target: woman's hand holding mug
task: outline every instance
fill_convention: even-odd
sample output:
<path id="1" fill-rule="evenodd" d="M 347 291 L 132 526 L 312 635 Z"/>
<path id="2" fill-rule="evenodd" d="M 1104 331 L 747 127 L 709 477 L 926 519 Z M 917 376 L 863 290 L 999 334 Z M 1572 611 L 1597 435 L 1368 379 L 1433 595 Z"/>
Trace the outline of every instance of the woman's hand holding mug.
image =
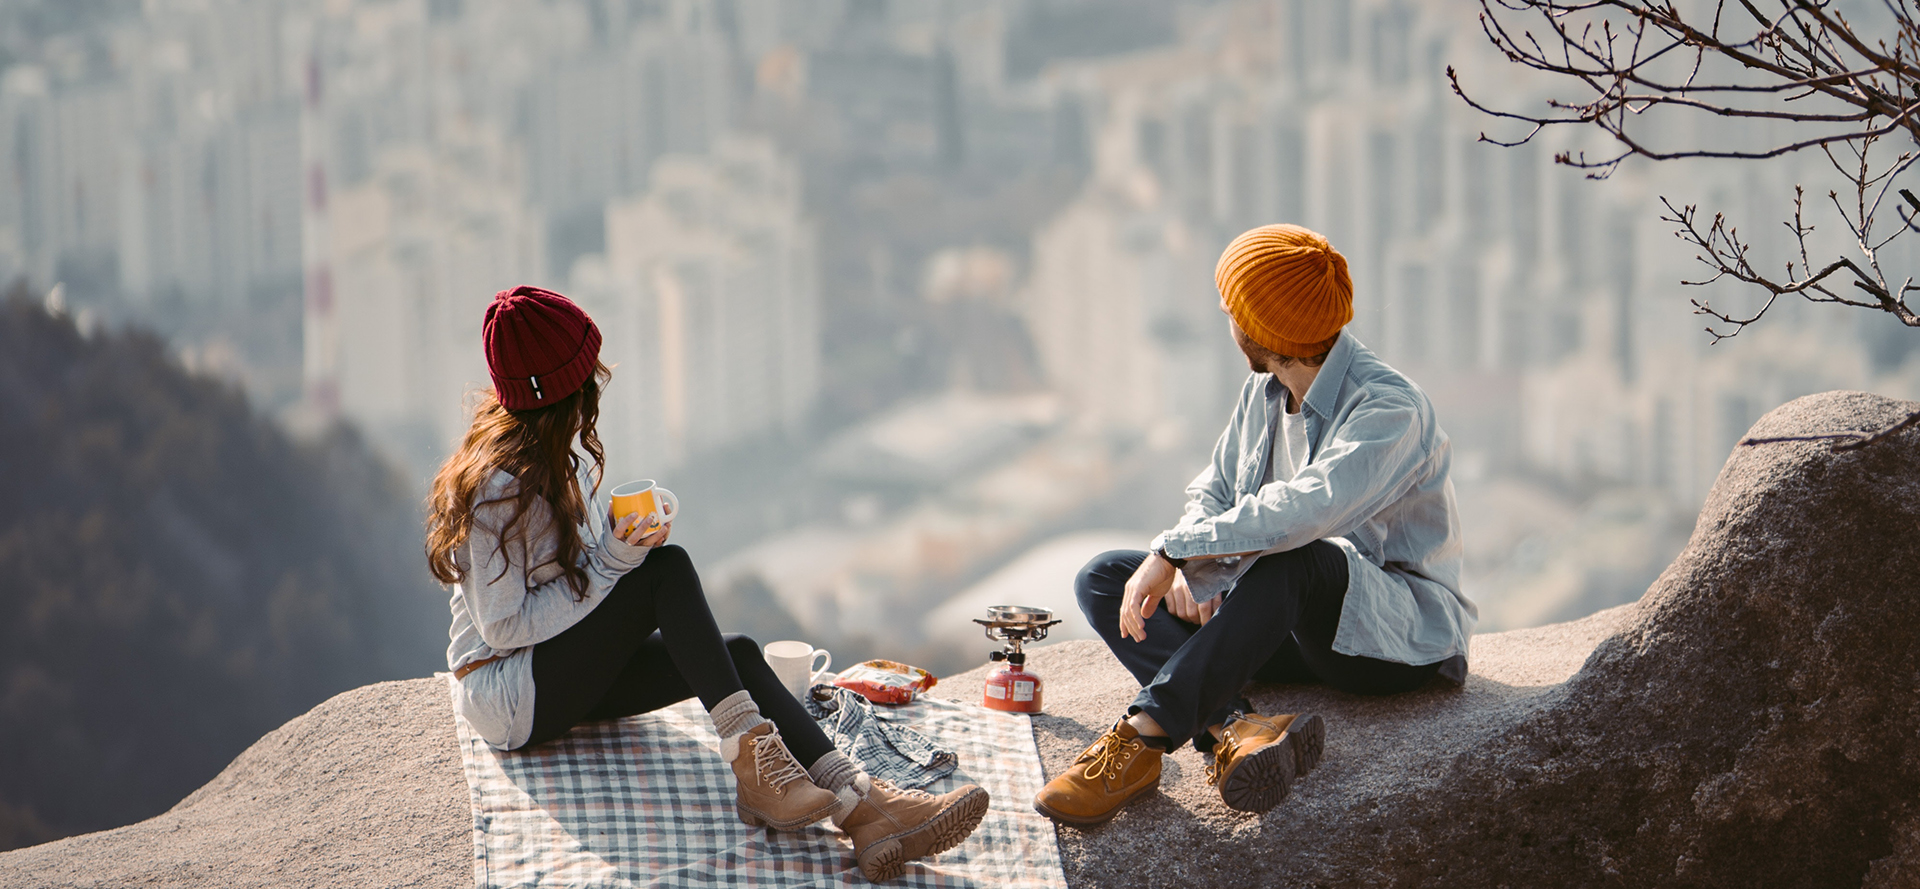
<path id="1" fill-rule="evenodd" d="M 654 548 L 665 544 L 671 531 L 671 525 L 661 525 L 655 517 L 634 513 L 616 521 L 616 536 L 630 545 Z"/>
<path id="2" fill-rule="evenodd" d="M 677 498 L 671 491 L 658 487 L 651 478 L 619 485 L 611 491 L 611 516 L 616 522 L 616 535 L 631 545 L 657 547 L 664 544 L 669 536 L 672 522 L 677 517 L 679 509 Z"/>

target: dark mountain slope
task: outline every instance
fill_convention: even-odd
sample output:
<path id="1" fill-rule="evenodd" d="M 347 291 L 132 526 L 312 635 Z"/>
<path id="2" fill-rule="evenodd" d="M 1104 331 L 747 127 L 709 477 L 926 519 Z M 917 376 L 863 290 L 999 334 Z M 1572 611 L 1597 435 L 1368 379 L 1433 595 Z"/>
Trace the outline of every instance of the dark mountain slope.
<path id="1" fill-rule="evenodd" d="M 159 814 L 201 784 L 262 734 L 338 691 L 383 679 L 423 675 L 433 669 L 444 641 L 443 601 L 423 569 L 416 507 L 403 484 L 346 428 L 313 445 L 296 444 L 251 409 L 238 388 L 183 372 L 157 337 L 136 331 L 81 336 L 74 325 L 16 294 L 0 307 L 0 850 Z"/>

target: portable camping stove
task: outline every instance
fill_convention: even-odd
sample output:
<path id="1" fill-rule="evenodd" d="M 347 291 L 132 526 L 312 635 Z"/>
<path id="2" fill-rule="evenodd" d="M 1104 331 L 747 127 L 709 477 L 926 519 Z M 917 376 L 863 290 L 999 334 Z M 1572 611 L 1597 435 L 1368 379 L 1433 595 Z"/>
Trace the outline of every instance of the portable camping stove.
<path id="1" fill-rule="evenodd" d="M 1050 609 L 1022 606 L 1001 605 L 989 607 L 989 619 L 973 621 L 983 626 L 986 637 L 1002 644 L 1002 649 L 990 652 L 990 660 L 996 663 L 1004 661 L 1006 665 L 991 672 L 985 680 L 984 706 L 997 710 L 1038 714 L 1042 708 L 1042 682 L 1039 676 L 1024 669 L 1026 658 L 1021 646 L 1046 638 L 1049 628 L 1062 622 L 1053 618 Z"/>

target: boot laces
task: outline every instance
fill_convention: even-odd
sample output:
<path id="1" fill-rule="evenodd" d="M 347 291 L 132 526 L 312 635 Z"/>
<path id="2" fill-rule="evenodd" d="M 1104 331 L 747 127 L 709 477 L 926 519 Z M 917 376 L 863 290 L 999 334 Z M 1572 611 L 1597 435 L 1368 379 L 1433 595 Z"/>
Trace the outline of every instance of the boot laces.
<path id="1" fill-rule="evenodd" d="M 786 748 L 778 734 L 770 733 L 754 742 L 754 752 L 756 773 L 762 782 L 776 789 L 806 777 L 805 772 Z"/>
<path id="2" fill-rule="evenodd" d="M 1122 739 L 1117 732 L 1109 731 L 1082 756 L 1090 760 L 1084 772 L 1088 780 L 1099 780 L 1104 776 L 1121 777 L 1125 762 L 1129 755 L 1141 746 L 1141 741 Z"/>
<path id="3" fill-rule="evenodd" d="M 1222 737 L 1215 743 L 1213 759 L 1205 767 L 1206 777 L 1210 785 L 1217 785 L 1227 766 L 1240 744 L 1240 740 L 1232 727 L 1235 722 L 1248 718 L 1248 714 L 1237 709 L 1230 713 L 1222 727 Z"/>
<path id="4" fill-rule="evenodd" d="M 1230 727 L 1222 730 L 1222 737 L 1215 743 L 1213 759 L 1205 765 L 1206 777 L 1210 785 L 1217 785 L 1239 744 L 1239 740 Z"/>

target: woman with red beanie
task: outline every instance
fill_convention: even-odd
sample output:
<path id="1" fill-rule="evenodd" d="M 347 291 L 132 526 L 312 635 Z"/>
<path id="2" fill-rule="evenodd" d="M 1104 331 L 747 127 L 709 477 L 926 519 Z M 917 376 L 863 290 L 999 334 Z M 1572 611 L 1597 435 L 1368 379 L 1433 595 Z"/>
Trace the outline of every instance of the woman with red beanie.
<path id="1" fill-rule="evenodd" d="M 837 750 L 766 664 L 754 639 L 719 632 L 687 552 L 667 543 L 671 526 L 640 525 L 634 515 L 615 522 L 599 491 L 605 456 L 596 429 L 600 393 L 612 374 L 598 359 L 601 333 L 586 313 L 560 293 L 524 286 L 498 293 L 486 311 L 482 341 L 494 387 L 481 402 L 460 447 L 437 474 L 430 497 L 426 553 L 433 576 L 452 587 L 449 666 L 460 684 L 455 706 L 484 740 L 498 749 L 515 749 L 557 738 L 579 722 L 633 715 L 697 696 L 708 710 L 737 783 L 736 810 L 747 825 L 792 829 L 829 817 L 851 837 L 863 874 L 876 883 L 898 874 L 908 860 L 947 850 L 968 836 L 986 813 L 988 794 L 972 784 L 938 797 L 871 779 Z"/>

